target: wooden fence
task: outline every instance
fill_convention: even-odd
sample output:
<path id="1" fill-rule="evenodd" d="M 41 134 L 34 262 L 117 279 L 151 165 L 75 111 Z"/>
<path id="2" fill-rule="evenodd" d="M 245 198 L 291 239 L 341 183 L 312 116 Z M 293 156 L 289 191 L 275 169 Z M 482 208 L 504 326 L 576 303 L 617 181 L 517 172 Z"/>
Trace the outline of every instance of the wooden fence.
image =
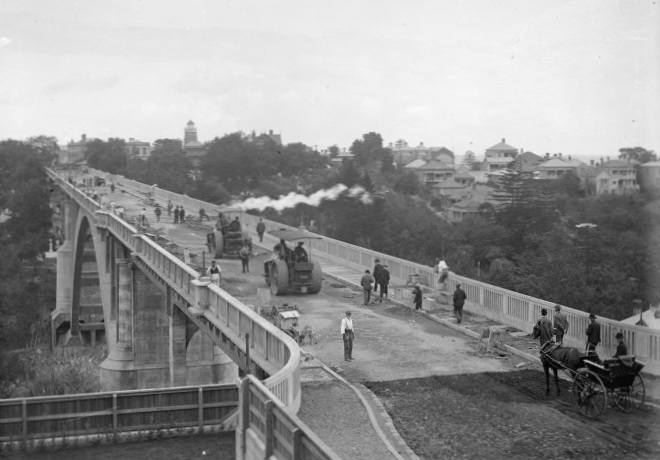
<path id="1" fill-rule="evenodd" d="M 84 436 L 113 435 L 128 432 L 160 430 L 176 428 L 194 428 L 197 432 L 208 426 L 220 425 L 237 410 L 238 402 L 238 388 L 233 384 L 188 387 L 110 392 L 70 395 L 26 398 L 0 400 L 0 443 L 10 443 L 23 442 L 26 446 L 37 440 L 52 440 Z"/>

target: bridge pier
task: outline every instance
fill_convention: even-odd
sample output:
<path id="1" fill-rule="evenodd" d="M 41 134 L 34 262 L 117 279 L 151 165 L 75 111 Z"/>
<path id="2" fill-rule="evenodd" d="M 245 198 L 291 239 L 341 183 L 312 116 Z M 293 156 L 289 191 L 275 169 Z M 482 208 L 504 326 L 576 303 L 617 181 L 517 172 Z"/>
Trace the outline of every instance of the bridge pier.
<path id="1" fill-rule="evenodd" d="M 172 300 L 171 288 L 162 286 L 154 282 L 129 259 L 117 259 L 117 321 L 116 325 L 117 343 L 106 360 L 101 364 L 101 378 L 103 391 L 109 391 L 234 382 L 238 374 L 237 367 L 230 358 L 214 345 L 211 338 L 200 330 Z"/>

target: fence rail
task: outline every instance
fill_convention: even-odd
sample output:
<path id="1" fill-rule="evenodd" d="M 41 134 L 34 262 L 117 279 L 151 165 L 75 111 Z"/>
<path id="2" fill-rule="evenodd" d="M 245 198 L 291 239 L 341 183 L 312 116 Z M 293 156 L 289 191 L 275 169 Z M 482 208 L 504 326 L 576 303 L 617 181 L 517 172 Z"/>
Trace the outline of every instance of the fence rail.
<path id="1" fill-rule="evenodd" d="M 83 436 L 187 427 L 202 428 L 223 423 L 238 407 L 238 388 L 233 384 L 110 392 L 0 400 L 0 443 Z"/>

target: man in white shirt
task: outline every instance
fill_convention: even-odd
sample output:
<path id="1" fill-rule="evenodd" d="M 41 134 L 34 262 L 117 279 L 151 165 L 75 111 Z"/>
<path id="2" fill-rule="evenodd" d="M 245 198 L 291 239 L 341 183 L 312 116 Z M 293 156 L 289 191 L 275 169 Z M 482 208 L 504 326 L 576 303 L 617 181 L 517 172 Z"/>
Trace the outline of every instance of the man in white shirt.
<path id="1" fill-rule="evenodd" d="M 344 357 L 345 361 L 351 361 L 355 359 L 352 356 L 352 347 L 354 336 L 354 332 L 352 320 L 352 316 L 351 311 L 346 311 L 346 317 L 342 319 L 341 326 L 341 333 L 343 338 L 344 346 Z"/>

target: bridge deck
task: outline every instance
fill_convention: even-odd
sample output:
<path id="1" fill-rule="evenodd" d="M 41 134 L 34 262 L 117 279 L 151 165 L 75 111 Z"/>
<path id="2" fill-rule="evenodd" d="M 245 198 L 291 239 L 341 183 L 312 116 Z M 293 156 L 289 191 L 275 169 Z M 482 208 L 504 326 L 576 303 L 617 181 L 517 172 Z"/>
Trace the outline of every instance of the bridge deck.
<path id="1" fill-rule="evenodd" d="M 435 301 L 436 293 L 429 293 L 424 303 L 425 313 L 417 314 L 400 305 L 412 306 L 412 297 L 403 279 L 393 279 L 392 300 L 367 306 L 361 305 L 362 294 L 357 288 L 362 273 L 336 259 L 313 254 L 321 260 L 325 277 L 321 294 L 314 296 L 289 295 L 270 299 L 273 304 L 296 303 L 302 314 L 302 324 L 309 323 L 315 327 L 319 343 L 302 345 L 302 350 L 314 358 L 302 368 L 301 376 L 303 395 L 300 416 L 336 453 L 345 458 L 383 458 L 383 439 L 388 441 L 397 454 L 390 457 L 414 458 L 413 454 L 399 443 L 398 434 L 393 429 L 386 414 L 371 401 L 350 395 L 349 382 L 360 392 L 360 382 L 385 381 L 439 375 L 481 374 L 485 372 L 516 372 L 524 354 L 533 360 L 537 355 L 537 344 L 522 334 L 509 333 L 510 328 L 476 315 L 468 315 L 460 326 L 454 323 L 449 306 Z M 125 207 L 127 215 L 136 217 L 145 206 L 150 224 L 154 231 L 171 239 L 177 246 L 197 255 L 191 265 L 198 268 L 209 263 L 208 253 L 204 256 L 206 232 L 211 225 L 175 225 L 165 209 L 160 222 L 156 223 L 152 207 L 145 204 L 138 198 L 144 194 L 134 189 L 125 194 L 120 187 L 113 193 L 105 186 L 98 191 L 108 194 L 108 198 Z M 251 260 L 251 274 L 240 273 L 240 262 L 232 257 L 220 260 L 223 276 L 223 288 L 246 303 L 257 304 L 264 295 L 257 292 L 257 287 L 265 287 L 261 274 L 263 261 L 275 241 L 267 236 L 263 245 L 256 244 L 258 255 Z M 502 332 L 500 339 L 516 350 L 518 354 L 499 355 L 477 351 L 475 337 L 486 326 Z M 355 362 L 343 362 L 339 322 L 346 308 L 353 311 L 356 330 Z M 360 411 L 366 416 L 372 414 L 377 424 L 374 430 L 365 427 L 365 419 L 353 418 L 349 421 L 341 415 L 347 410 Z M 660 391 L 654 378 L 647 383 L 647 395 L 660 398 Z M 347 382 L 342 381 L 327 368 L 334 369 L 346 378 Z M 187 209 L 187 214 L 196 215 L 196 210 Z M 529 368 L 535 364 L 526 364 L 521 368 Z M 259 242 L 255 233 L 252 240 Z"/>

